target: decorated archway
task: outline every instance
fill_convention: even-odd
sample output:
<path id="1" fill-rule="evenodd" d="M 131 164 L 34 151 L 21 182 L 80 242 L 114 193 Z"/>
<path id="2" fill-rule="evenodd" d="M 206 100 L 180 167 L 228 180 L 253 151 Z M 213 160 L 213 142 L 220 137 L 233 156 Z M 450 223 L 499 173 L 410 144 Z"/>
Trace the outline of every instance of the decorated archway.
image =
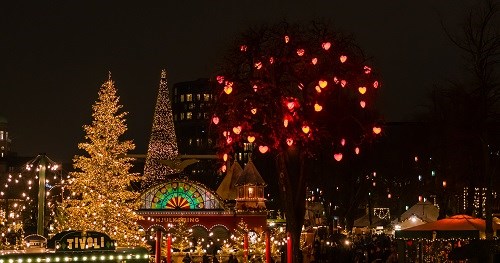
<path id="1" fill-rule="evenodd" d="M 140 198 L 141 202 L 141 210 L 145 209 L 178 210 L 189 210 L 206 209 L 225 210 L 222 199 L 213 192 L 208 189 L 204 186 L 198 183 L 186 180 L 182 180 L 178 179 L 165 182 L 152 187 L 142 194 Z"/>

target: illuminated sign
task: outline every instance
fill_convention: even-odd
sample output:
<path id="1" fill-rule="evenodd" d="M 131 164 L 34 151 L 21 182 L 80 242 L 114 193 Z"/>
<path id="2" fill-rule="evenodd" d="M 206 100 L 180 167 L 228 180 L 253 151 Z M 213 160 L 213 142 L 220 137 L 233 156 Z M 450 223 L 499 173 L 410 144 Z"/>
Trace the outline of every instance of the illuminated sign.
<path id="1" fill-rule="evenodd" d="M 56 241 L 56 251 L 106 251 L 115 250 L 115 241 L 113 240 L 107 235 L 103 233 L 92 231 L 84 232 L 86 231 L 70 231 Z"/>
<path id="2" fill-rule="evenodd" d="M 155 222 L 175 223 L 181 223 L 179 222 L 190 223 L 196 223 L 200 222 L 200 219 L 197 217 L 183 217 L 171 218 L 167 218 L 163 217 L 165 218 L 155 218 L 154 221 Z"/>

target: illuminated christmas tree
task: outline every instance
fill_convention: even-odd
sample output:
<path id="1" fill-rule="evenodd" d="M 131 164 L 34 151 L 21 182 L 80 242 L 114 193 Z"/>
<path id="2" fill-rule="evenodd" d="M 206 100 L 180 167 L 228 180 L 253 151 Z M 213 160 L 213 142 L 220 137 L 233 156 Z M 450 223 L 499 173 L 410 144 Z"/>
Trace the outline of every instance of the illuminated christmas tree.
<path id="1" fill-rule="evenodd" d="M 126 157 L 127 152 L 136 147 L 131 140 L 121 141 L 120 137 L 128 130 L 125 121 L 126 112 L 119 112 L 122 107 L 119 103 L 119 98 L 116 94 L 116 89 L 110 75 L 108 80 L 104 83 L 99 91 L 98 99 L 93 106 L 92 124 L 84 126 L 86 142 L 80 143 L 78 147 L 87 152 L 87 156 L 74 156 L 74 168 L 78 171 L 70 173 L 69 183 L 65 186 L 71 195 L 63 201 L 64 220 L 56 227 L 61 231 L 67 229 L 104 232 L 117 242 L 119 246 L 135 246 L 144 244 L 143 238 L 139 229 L 137 222 L 141 217 L 134 212 L 139 208 L 138 193 L 131 191 L 130 183 L 140 179 L 138 175 L 130 172 L 132 158 Z"/>
<path id="2" fill-rule="evenodd" d="M 327 155 L 337 162 L 353 158 L 361 153 L 362 146 L 381 134 L 382 130 L 375 107 L 375 96 L 380 88 L 378 77 L 361 50 L 351 39 L 331 30 L 327 24 L 314 22 L 307 26 L 282 24 L 271 27 L 255 28 L 245 32 L 239 40 L 239 44 L 229 52 L 217 78 L 219 96 L 212 121 L 217 131 L 219 156 L 232 156 L 236 153 L 249 148 L 249 143 L 260 154 L 272 155 L 276 160 L 277 175 L 287 220 L 287 231 L 292 234 L 294 260 L 299 259 L 300 235 L 304 219 L 306 186 L 309 180 L 305 165 L 316 155 Z"/>
<path id="3" fill-rule="evenodd" d="M 166 71 L 162 70 L 158 94 L 154 115 L 153 124 L 144 171 L 144 179 L 142 184 L 142 188 L 146 188 L 164 180 L 169 175 L 177 173 L 178 171 L 167 165 L 161 163 L 162 160 L 174 160 L 178 154 L 178 150 L 173 120 L 171 105 L 169 98 L 169 92 L 167 86 Z"/>
<path id="4" fill-rule="evenodd" d="M 172 248 L 178 249 L 178 250 L 182 252 L 194 246 L 192 238 L 192 229 L 188 227 L 185 221 L 186 220 L 179 220 L 177 224 L 168 229 L 170 234 L 171 234 L 172 240 Z"/>

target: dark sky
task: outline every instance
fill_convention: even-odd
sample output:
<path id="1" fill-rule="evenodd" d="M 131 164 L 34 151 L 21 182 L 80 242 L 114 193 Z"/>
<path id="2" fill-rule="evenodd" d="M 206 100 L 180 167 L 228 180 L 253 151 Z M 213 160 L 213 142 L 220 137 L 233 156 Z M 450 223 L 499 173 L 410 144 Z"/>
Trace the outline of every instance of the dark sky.
<path id="1" fill-rule="evenodd" d="M 359 44 L 373 59 L 374 64 L 381 70 L 383 87 L 379 105 L 387 121 L 407 120 L 426 103 L 426 95 L 435 83 L 444 83 L 449 76 L 460 72 L 460 54 L 448 41 L 439 23 L 439 13 L 450 27 L 456 26 L 460 16 L 473 0 L 343 0 L 229 1 L 225 0 L 187 1 L 87 1 L 67 0 L 61 1 L 43 0 L 39 1 L 9 1 L 0 7 L 0 114 L 8 119 L 14 148 L 20 155 L 31 155 L 44 152 L 57 161 L 69 161 L 77 151 L 77 143 L 84 141 L 82 125 L 91 123 L 91 106 L 97 97 L 97 91 L 111 70 L 125 109 L 129 112 L 127 137 L 132 138 L 136 144 L 136 153 L 145 153 L 151 128 L 152 117 L 161 68 L 167 68 L 169 84 L 210 76 L 216 67 L 217 61 L 231 45 L 238 32 L 261 23 L 275 23 L 285 19 L 290 22 L 317 19 L 331 20 L 341 32 L 354 34 Z"/>

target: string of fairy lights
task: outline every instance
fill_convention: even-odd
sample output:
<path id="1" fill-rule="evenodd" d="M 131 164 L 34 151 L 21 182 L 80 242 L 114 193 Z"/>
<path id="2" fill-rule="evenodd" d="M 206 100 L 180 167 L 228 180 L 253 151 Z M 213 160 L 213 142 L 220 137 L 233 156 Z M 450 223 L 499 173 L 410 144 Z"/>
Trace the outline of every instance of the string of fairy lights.
<path id="1" fill-rule="evenodd" d="M 173 117 L 171 105 L 169 97 L 169 91 L 167 85 L 167 80 L 166 71 L 162 70 L 158 93 L 154 114 L 152 130 L 148 148 L 144 172 L 143 187 L 144 189 L 152 185 L 156 182 L 163 180 L 167 176 L 176 173 L 176 171 L 170 167 L 159 162 L 162 160 L 172 160 L 178 156 L 178 149 L 174 126 L 173 123 Z"/>
<path id="2" fill-rule="evenodd" d="M 55 200 L 58 196 L 59 191 L 55 191 L 57 186 L 61 186 L 64 182 L 63 172 L 60 165 L 45 155 L 39 155 L 24 165 L 24 166 L 16 168 L 6 176 L 1 184 L 0 197 L 1 202 L 0 215 L 1 224 L 0 226 L 1 246 L 6 247 L 14 247 L 20 245 L 25 230 L 33 228 L 36 224 L 35 219 L 35 212 L 37 211 L 36 202 L 38 198 L 38 175 L 43 165 L 46 173 L 45 185 L 46 189 L 46 208 L 50 215 L 49 219 L 54 217 L 57 204 Z M 41 163 L 41 158 L 44 158 L 44 163 Z"/>

